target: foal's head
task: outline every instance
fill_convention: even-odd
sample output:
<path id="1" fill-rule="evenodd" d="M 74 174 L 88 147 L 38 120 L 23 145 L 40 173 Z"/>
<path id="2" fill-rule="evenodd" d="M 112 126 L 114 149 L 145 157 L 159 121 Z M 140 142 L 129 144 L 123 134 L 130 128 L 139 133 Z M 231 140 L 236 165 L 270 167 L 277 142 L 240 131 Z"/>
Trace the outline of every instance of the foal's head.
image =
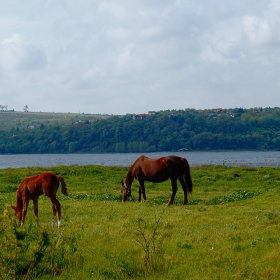
<path id="1" fill-rule="evenodd" d="M 15 211 L 15 216 L 18 221 L 21 221 L 22 217 L 22 209 L 18 208 L 20 207 L 15 206 L 11 206 Z"/>
<path id="2" fill-rule="evenodd" d="M 122 202 L 124 202 L 128 200 L 131 196 L 131 189 L 128 187 L 127 187 L 125 183 L 121 182 L 122 186 L 121 190 L 122 198 Z"/>

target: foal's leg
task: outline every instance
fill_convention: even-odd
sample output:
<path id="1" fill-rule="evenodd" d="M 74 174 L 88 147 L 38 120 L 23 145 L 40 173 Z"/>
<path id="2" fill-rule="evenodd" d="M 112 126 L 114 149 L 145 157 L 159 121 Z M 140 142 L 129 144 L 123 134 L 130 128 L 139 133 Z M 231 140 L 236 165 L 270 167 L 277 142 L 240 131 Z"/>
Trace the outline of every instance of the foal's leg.
<path id="1" fill-rule="evenodd" d="M 52 226 L 53 228 L 55 223 L 56 217 L 56 212 L 57 214 L 56 208 L 54 204 L 52 204 L 53 216 L 52 222 Z"/>
<path id="2" fill-rule="evenodd" d="M 169 200 L 167 204 L 168 206 L 172 204 L 173 204 L 176 193 L 178 188 L 177 187 L 177 179 L 171 178 L 172 188 L 172 194 L 170 199 Z"/>
<path id="3" fill-rule="evenodd" d="M 58 227 L 62 224 L 61 211 L 61 207 L 60 203 L 55 196 L 51 196 L 50 199 L 53 205 L 53 219 L 52 226 L 54 226 L 54 220 L 57 212 L 58 220 Z"/>
<path id="4" fill-rule="evenodd" d="M 183 189 L 184 193 L 184 203 L 182 204 L 186 205 L 188 203 L 187 192 L 187 186 L 185 182 L 184 178 L 179 178 L 179 180 Z"/>
<path id="5" fill-rule="evenodd" d="M 34 214 L 36 218 L 37 225 L 40 226 L 40 223 L 38 215 L 38 197 L 33 199 L 34 210 Z"/>
<path id="6" fill-rule="evenodd" d="M 24 225 L 26 215 L 28 206 L 30 199 L 28 198 L 22 198 L 23 204 L 22 214 L 21 225 Z"/>

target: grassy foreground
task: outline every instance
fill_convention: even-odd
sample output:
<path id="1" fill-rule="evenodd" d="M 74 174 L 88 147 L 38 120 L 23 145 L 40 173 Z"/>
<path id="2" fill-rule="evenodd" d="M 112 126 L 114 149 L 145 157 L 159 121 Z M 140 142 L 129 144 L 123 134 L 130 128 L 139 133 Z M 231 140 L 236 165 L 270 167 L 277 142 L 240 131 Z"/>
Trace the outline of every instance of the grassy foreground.
<path id="1" fill-rule="evenodd" d="M 19 184 L 23 178 L 47 170 L 43 168 L 8 169 L 0 170 L 0 279 L 52 279 L 56 276 L 60 279 L 280 279 L 280 168 L 231 167 L 210 165 L 191 168 L 194 190 L 187 206 L 182 205 L 183 193 L 180 185 L 173 205 L 167 208 L 166 204 L 171 194 L 171 186 L 169 181 L 159 184 L 146 183 L 147 201 L 140 203 L 136 201 L 121 203 L 120 188 L 120 181 L 124 180 L 128 168 L 118 167 L 90 166 L 53 167 L 51 171 L 63 176 L 68 187 L 69 197 L 64 197 L 59 189 L 58 197 L 62 206 L 63 223 L 59 230 L 50 226 L 52 215 L 51 204 L 47 197 L 41 196 L 39 200 L 39 215 L 42 225 L 39 229 L 35 224 L 32 202 L 29 206 L 25 227 L 19 227 L 14 221 L 14 215 L 10 205 L 15 205 L 15 193 Z M 133 181 L 132 194 L 136 199 L 138 191 L 138 181 Z M 242 177 L 233 177 L 235 173 L 239 173 Z"/>

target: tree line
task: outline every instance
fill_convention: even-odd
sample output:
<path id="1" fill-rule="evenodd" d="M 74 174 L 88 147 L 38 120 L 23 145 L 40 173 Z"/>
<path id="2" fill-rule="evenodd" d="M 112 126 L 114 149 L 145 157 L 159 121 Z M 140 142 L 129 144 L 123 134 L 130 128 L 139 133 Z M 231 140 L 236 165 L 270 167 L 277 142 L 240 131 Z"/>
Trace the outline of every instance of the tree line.
<path id="1" fill-rule="evenodd" d="M 152 114 L 116 116 L 112 116 L 104 119 L 96 119 L 92 122 L 73 123 L 66 125 L 61 123 L 53 124 L 46 123 L 42 120 L 35 125 L 24 127 L 15 126 L 0 130 L 0 154 L 29 153 L 60 153 L 99 152 L 121 153 L 130 152 L 152 152 L 190 150 L 280 150 L 280 110 L 276 108 L 255 108 L 247 109 L 239 108 L 229 109 L 197 110 L 193 109 L 157 111 Z"/>

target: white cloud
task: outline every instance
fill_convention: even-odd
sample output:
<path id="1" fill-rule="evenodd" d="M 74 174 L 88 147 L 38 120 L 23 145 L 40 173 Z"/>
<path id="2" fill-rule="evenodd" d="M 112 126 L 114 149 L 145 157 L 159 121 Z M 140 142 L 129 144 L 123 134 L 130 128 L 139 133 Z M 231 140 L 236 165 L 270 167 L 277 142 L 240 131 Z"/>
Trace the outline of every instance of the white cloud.
<path id="1" fill-rule="evenodd" d="M 0 3 L 0 78 L 1 86 L 0 97 L 3 104 L 20 111 L 26 103 L 31 110 L 44 111 L 79 111 L 97 113 L 141 113 L 149 110 L 222 107 L 252 107 L 256 105 L 254 99 L 261 106 L 273 106 L 278 103 L 279 80 L 276 74 L 280 60 L 280 0 L 265 0 L 229 1 L 213 0 L 201 2 L 193 0 L 187 1 L 178 0 L 171 2 L 167 0 L 158 1 L 138 0 L 133 1 L 91 0 L 78 1 L 32 0 L 25 2 L 14 0 Z M 11 91 L 15 99 L 11 98 Z"/>
<path id="2" fill-rule="evenodd" d="M 122 18 L 126 16 L 125 6 L 120 4 L 115 1 L 102 1 L 99 6 L 98 8 L 98 12 L 100 13 L 104 13 L 107 12 L 111 15 L 112 15 L 117 18 Z"/>
<path id="3" fill-rule="evenodd" d="M 8 69 L 17 70 L 35 70 L 44 67 L 46 64 L 46 58 L 43 50 L 37 46 L 25 40 L 24 36 L 18 34 L 14 34 L 9 38 L 7 38 L 2 41 L 1 55 L 1 59 L 4 68 Z"/>
<path id="4" fill-rule="evenodd" d="M 246 16 L 243 22 L 244 30 L 244 31 L 246 35 L 250 42 L 254 44 L 261 45 L 270 43 L 270 42 L 272 38 L 272 32 L 270 28 L 269 24 L 267 20 L 258 18 L 254 16 Z"/>
<path id="5" fill-rule="evenodd" d="M 223 40 L 225 39 L 221 39 L 213 46 L 212 47 L 213 51 L 214 51 L 220 54 L 226 59 L 236 61 L 240 56 L 241 55 L 239 47 L 237 42 L 229 41 Z"/>
<path id="6" fill-rule="evenodd" d="M 124 38 L 128 36 L 128 31 L 126 29 L 122 28 L 118 27 L 120 28 L 116 28 L 108 29 L 107 32 L 107 36 L 113 38 L 119 39 Z"/>
<path id="7" fill-rule="evenodd" d="M 258 15 L 249 15 L 245 16 L 243 22 L 244 32 L 246 36 L 250 43 L 254 45 L 258 45 L 263 46 L 273 44 L 271 45 L 278 44 L 279 46 L 280 40 L 280 0 L 272 0 L 267 2 L 267 6 L 262 15 L 256 16 Z"/>

